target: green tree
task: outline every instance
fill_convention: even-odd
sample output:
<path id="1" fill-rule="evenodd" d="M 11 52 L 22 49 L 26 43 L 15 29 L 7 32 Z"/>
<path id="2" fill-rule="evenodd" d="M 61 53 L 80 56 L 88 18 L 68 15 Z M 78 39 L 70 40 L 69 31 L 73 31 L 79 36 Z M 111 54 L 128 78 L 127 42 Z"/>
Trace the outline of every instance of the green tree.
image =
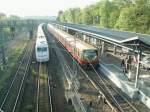
<path id="1" fill-rule="evenodd" d="M 6 14 L 2 13 L 0 13 L 0 20 L 5 20 L 7 18 Z"/>
<path id="2" fill-rule="evenodd" d="M 109 27 L 109 22 L 111 21 L 109 21 L 111 9 L 111 4 L 109 0 L 105 0 L 101 2 L 102 4 L 100 8 L 100 17 L 101 15 L 100 22 L 100 26 L 103 27 Z"/>
<path id="3" fill-rule="evenodd" d="M 72 8 L 63 12 L 61 10 L 58 15 L 59 21 L 64 22 L 78 23 L 82 24 L 93 25 L 101 27 L 110 28 L 115 28 L 123 30 L 139 32 L 144 33 L 149 33 L 150 35 L 150 1 L 148 0 L 106 0 L 101 0 L 101 1 L 97 3 L 84 8 L 82 11 L 80 8 Z"/>
<path id="4" fill-rule="evenodd" d="M 61 9 L 58 13 L 58 15 L 57 20 L 60 21 L 63 19 L 61 18 L 63 14 L 63 11 Z"/>
<path id="5" fill-rule="evenodd" d="M 91 14 L 90 7 L 89 9 L 88 7 L 84 9 L 83 16 L 83 23 L 89 25 L 93 23 L 92 12 Z"/>
<path id="6" fill-rule="evenodd" d="M 13 20 L 20 20 L 20 17 L 16 15 L 10 15 L 8 19 Z"/>
<path id="7" fill-rule="evenodd" d="M 81 19 L 83 19 L 82 12 L 80 8 L 75 8 L 73 9 L 74 11 L 74 23 L 82 23 L 83 20 Z"/>
<path id="8" fill-rule="evenodd" d="M 137 3 L 128 7 L 122 9 L 118 20 L 116 26 L 116 28 L 118 28 L 122 30 L 134 31 L 136 32 L 147 33 L 147 30 L 149 33 L 150 19 L 150 8 L 147 2 L 145 1 L 147 0 L 141 0 L 143 1 L 138 2 L 140 1 L 135 2 Z"/>

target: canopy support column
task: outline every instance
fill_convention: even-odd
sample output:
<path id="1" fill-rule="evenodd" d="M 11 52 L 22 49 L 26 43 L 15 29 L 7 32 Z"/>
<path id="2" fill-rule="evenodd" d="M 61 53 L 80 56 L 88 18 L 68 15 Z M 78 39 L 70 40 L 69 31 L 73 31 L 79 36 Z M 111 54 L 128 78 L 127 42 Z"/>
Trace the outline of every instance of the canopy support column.
<path id="1" fill-rule="evenodd" d="M 102 44 L 101 47 L 101 54 L 102 56 L 104 52 L 105 42 L 100 43 Z"/>
<path id="2" fill-rule="evenodd" d="M 114 54 L 116 54 L 117 48 L 116 44 L 115 46 L 114 44 Z"/>
<path id="3" fill-rule="evenodd" d="M 135 88 L 138 88 L 138 83 L 139 77 L 140 65 L 141 54 L 141 50 L 139 50 L 138 53 L 137 60 L 137 64 L 136 75 L 135 84 Z"/>

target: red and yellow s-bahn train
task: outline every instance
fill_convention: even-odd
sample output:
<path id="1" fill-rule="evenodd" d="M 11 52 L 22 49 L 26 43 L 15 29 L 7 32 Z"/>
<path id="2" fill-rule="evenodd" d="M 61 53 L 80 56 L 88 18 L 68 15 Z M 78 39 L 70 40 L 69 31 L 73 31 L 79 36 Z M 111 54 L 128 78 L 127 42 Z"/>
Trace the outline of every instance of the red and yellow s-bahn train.
<path id="1" fill-rule="evenodd" d="M 91 63 L 94 67 L 98 67 L 99 65 L 98 53 L 98 49 L 95 47 L 91 45 L 86 43 L 87 42 L 81 41 L 82 40 L 76 38 L 76 39 L 71 35 L 67 33 L 56 28 L 50 24 L 48 24 L 48 28 L 49 32 L 51 32 L 59 42 L 60 41 L 63 45 L 71 54 L 77 61 L 80 65 L 84 66 L 88 66 Z"/>

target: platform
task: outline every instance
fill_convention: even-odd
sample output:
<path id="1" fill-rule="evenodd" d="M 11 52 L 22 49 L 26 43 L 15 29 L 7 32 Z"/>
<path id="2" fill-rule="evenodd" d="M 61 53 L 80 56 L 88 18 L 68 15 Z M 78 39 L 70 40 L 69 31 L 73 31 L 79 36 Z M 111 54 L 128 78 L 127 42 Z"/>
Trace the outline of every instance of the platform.
<path id="1" fill-rule="evenodd" d="M 124 74 L 120 64 L 121 62 L 119 58 L 117 58 L 114 56 L 110 54 L 105 55 L 101 56 L 100 70 L 114 83 L 115 83 L 117 87 L 118 87 L 131 98 L 133 99 L 137 99 L 141 101 L 149 108 L 150 108 L 150 81 L 149 83 L 150 78 L 149 77 L 145 77 L 147 78 L 141 76 L 139 80 L 139 89 L 135 88 L 134 84 L 135 80 L 133 79 L 130 80 L 128 77 L 128 74 Z M 135 74 L 132 74 L 132 76 L 135 76 Z"/>

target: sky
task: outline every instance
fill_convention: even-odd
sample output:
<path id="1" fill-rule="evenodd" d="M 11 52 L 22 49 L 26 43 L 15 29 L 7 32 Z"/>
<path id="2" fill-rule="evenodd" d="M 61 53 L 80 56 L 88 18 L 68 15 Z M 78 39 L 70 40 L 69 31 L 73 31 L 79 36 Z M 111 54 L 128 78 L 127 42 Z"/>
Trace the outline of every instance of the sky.
<path id="1" fill-rule="evenodd" d="M 6 14 L 7 15 L 17 15 L 22 17 L 27 16 L 57 16 L 59 10 L 64 10 L 75 7 L 79 7 L 83 8 L 88 5 L 98 2 L 100 0 L 0 0 L 0 12 L 2 12 Z"/>

